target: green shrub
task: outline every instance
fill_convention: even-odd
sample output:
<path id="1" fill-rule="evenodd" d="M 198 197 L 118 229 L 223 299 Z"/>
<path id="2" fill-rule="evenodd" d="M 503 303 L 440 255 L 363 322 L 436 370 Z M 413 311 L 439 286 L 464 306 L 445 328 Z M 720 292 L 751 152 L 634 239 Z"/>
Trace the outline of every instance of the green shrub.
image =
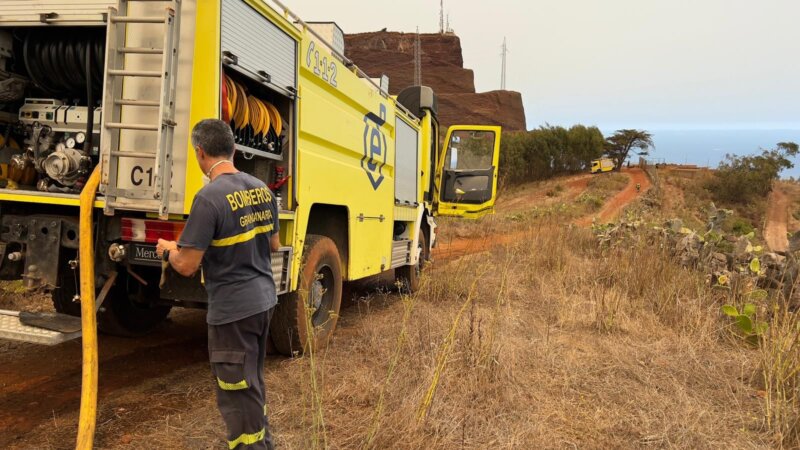
<path id="1" fill-rule="evenodd" d="M 604 203 L 604 199 L 598 196 L 586 193 L 582 193 L 578 198 L 578 202 L 589 206 L 592 210 L 596 210 L 600 208 Z"/>
<path id="2" fill-rule="evenodd" d="M 739 236 L 743 235 L 747 235 L 755 231 L 755 227 L 751 223 L 745 219 L 740 217 L 731 217 L 727 222 L 723 228 L 728 231 Z"/>
<path id="3" fill-rule="evenodd" d="M 532 131 L 503 133 L 501 144 L 500 177 L 506 186 L 530 181 L 543 180 L 558 175 L 588 170 L 591 161 L 603 155 L 605 139 L 598 128 L 576 125 L 568 129 L 562 127 L 546 125 Z"/>
<path id="4" fill-rule="evenodd" d="M 775 149 L 762 151 L 760 155 L 750 155 L 746 156 L 726 155 L 726 159 L 719 166 L 715 174 L 706 185 L 718 201 L 733 203 L 746 203 L 766 197 L 771 190 L 773 181 L 777 179 L 782 170 L 792 168 L 793 164 L 789 158 L 796 156 L 799 150 L 798 144 L 791 142 L 782 142 L 777 144 Z"/>

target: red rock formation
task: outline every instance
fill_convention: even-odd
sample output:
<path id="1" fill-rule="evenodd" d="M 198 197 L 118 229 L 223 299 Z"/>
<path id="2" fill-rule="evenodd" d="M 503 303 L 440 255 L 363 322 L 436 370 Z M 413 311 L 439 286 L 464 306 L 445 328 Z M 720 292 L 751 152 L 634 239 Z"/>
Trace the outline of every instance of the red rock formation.
<path id="1" fill-rule="evenodd" d="M 422 84 L 433 88 L 439 97 L 439 119 L 443 126 L 458 124 L 483 124 L 502 125 L 506 131 L 519 131 L 526 129 L 525 114 L 520 93 L 509 91 L 495 91 L 475 94 L 474 75 L 472 70 L 464 68 L 460 39 L 455 34 L 420 34 L 422 70 Z M 352 60 L 369 76 L 377 78 L 384 74 L 390 77 L 389 90 L 394 95 L 414 83 L 414 50 L 416 33 L 380 32 L 345 35 L 345 55 Z"/>
<path id="2" fill-rule="evenodd" d="M 416 35 L 412 33 L 374 32 L 350 35 L 346 35 L 345 40 L 346 56 L 352 60 L 369 75 L 377 78 L 384 74 L 390 77 L 390 93 L 396 94 L 406 87 L 413 85 L 414 77 L 414 48 Z M 475 92 L 474 75 L 471 70 L 464 69 L 460 40 L 456 35 L 420 34 L 423 85 L 432 87 L 437 94 Z"/>
<path id="3" fill-rule="evenodd" d="M 505 131 L 522 131 L 526 129 L 525 114 L 521 94 L 513 91 L 491 91 L 485 93 L 443 94 L 439 95 L 439 120 L 442 125 L 448 126 L 456 124 L 501 125 Z"/>

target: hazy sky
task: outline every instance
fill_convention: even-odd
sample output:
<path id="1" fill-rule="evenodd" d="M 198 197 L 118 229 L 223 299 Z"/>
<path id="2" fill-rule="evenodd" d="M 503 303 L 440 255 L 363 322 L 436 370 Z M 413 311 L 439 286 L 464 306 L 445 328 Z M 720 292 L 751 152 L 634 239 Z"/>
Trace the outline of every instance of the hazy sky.
<path id="1" fill-rule="evenodd" d="M 461 37 L 466 67 L 473 69 L 479 92 L 500 88 L 500 50 L 504 35 L 509 39 L 508 87 L 523 94 L 529 129 L 544 123 L 570 125 L 575 123 L 594 124 L 604 129 L 631 127 L 652 129 L 667 128 L 800 128 L 800 0 L 452 0 L 444 2 L 453 29 Z M 439 26 L 439 0 L 285 0 L 290 8 L 309 21 L 335 20 L 347 33 L 381 30 L 406 31 L 436 32 Z"/>

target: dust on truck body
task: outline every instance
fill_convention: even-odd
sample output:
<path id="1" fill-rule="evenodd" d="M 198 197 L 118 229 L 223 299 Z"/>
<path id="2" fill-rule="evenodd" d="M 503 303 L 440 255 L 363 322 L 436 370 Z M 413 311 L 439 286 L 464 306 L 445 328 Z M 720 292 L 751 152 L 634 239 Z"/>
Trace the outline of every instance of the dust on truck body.
<path id="1" fill-rule="evenodd" d="M 416 289 L 420 269 L 436 240 L 434 214 L 476 218 L 491 211 L 495 201 L 500 127 L 452 126 L 440 151 L 435 93 L 426 87 L 410 87 L 394 98 L 346 59 L 337 39 L 330 45 L 313 28 L 335 25 L 306 24 L 282 5 L 255 0 L 90 0 L 67 2 L 52 0 L 4 0 L 0 6 L 0 179 L 0 278 L 21 279 L 27 288 L 50 291 L 56 311 L 66 315 L 80 315 L 77 248 L 82 245 L 94 245 L 99 328 L 108 333 L 135 335 L 150 331 L 176 306 L 204 308 L 207 302 L 201 273 L 187 279 L 163 270 L 154 250 L 158 238 L 177 239 L 203 181 L 190 141 L 191 126 L 205 118 L 229 120 L 236 136 L 235 165 L 265 181 L 278 198 L 281 250 L 272 254 L 273 270 L 280 297 L 270 334 L 279 352 L 302 352 L 305 345 L 325 343 L 336 325 L 343 281 L 361 279 L 392 269 L 409 288 Z M 0 315 L 0 337 L 53 344 L 79 335 L 39 323 L 36 328 L 7 311 Z M 94 243 L 78 242 L 78 196 L 90 172 L 101 171 L 100 194 L 95 202 Z M 239 208 L 258 199 L 258 192 L 230 199 Z"/>

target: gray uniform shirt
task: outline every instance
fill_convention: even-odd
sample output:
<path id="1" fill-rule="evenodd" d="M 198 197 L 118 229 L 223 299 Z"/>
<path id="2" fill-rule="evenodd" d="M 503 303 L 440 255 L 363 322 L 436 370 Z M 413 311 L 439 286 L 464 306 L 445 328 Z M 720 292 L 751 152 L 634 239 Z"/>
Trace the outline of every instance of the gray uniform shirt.
<path id="1" fill-rule="evenodd" d="M 279 231 L 277 203 L 272 193 L 261 180 L 243 172 L 220 175 L 199 191 L 194 200 L 187 223 L 178 241 L 179 247 L 189 247 L 205 251 L 202 262 L 202 270 L 209 303 L 208 307 L 207 322 L 212 325 L 220 325 L 236 321 L 267 310 L 277 304 L 276 290 L 271 267 L 270 237 Z"/>

